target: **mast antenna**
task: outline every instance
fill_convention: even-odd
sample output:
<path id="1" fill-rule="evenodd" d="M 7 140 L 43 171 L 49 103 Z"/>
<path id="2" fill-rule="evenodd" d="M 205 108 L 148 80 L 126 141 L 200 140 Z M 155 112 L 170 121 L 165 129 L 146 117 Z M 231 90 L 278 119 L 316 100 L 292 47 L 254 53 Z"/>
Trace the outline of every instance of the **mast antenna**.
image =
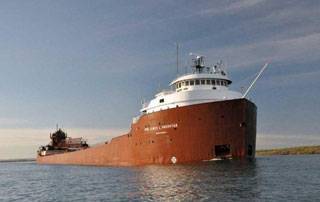
<path id="1" fill-rule="evenodd" d="M 259 78 L 266 68 L 267 68 L 268 64 L 269 63 L 265 63 L 263 67 L 261 69 L 258 74 L 250 85 L 246 91 L 243 95 L 242 98 L 245 98 L 246 96 L 254 85 L 255 83 Z"/>
<path id="2" fill-rule="evenodd" d="M 176 43 L 176 72 L 178 76 L 179 73 L 179 43 Z"/>

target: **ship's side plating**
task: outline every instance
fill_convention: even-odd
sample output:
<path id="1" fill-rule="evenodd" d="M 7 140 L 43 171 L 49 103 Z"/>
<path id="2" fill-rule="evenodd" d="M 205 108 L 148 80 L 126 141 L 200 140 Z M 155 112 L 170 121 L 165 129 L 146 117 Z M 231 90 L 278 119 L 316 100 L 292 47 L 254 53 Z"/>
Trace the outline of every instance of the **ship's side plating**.
<path id="1" fill-rule="evenodd" d="M 132 127 L 132 140 L 138 149 L 134 151 L 140 162 L 134 162 L 138 164 L 146 162 L 151 163 L 171 163 L 173 156 L 176 162 L 194 162 L 213 159 L 219 157 L 228 157 L 237 158 L 254 157 L 256 128 L 256 108 L 254 104 L 245 99 L 238 99 L 236 100 L 231 100 L 194 105 L 186 107 L 179 107 L 169 110 L 157 112 L 142 117 L 140 121 Z M 224 148 L 224 151 L 219 151 L 219 148 Z"/>
<path id="2" fill-rule="evenodd" d="M 199 104 L 183 107 L 179 107 L 143 115 L 137 122 L 133 124 L 129 133 L 112 139 L 109 143 L 104 144 L 78 151 L 46 156 L 38 156 L 37 160 L 39 163 L 60 164 L 95 165 L 119 165 L 123 166 L 153 164 L 162 164 L 181 163 L 205 161 L 217 158 L 254 158 L 255 153 L 256 125 L 256 106 L 251 102 L 246 99 L 235 99 L 231 100 Z"/>

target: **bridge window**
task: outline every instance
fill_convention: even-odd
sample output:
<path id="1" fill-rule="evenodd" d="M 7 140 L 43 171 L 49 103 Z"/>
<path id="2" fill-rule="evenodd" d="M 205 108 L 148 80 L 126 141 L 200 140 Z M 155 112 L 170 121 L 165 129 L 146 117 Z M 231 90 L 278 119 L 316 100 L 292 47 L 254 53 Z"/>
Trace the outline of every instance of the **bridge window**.
<path id="1" fill-rule="evenodd" d="M 190 80 L 190 85 L 194 85 L 194 80 Z"/>
<path id="2" fill-rule="evenodd" d="M 201 80 L 201 85 L 205 85 L 205 80 Z"/>
<path id="3" fill-rule="evenodd" d="M 185 86 L 185 82 L 183 80 L 182 85 L 183 86 Z"/>
<path id="4" fill-rule="evenodd" d="M 185 84 L 187 86 L 189 86 L 189 81 L 186 81 Z"/>
<path id="5" fill-rule="evenodd" d="M 195 85 L 199 85 L 200 84 L 200 80 L 195 80 Z"/>
<path id="6" fill-rule="evenodd" d="M 212 85 L 216 85 L 215 79 L 213 79 L 212 81 L 211 79 Z"/>
<path id="7" fill-rule="evenodd" d="M 216 82 L 217 84 L 215 85 L 220 85 L 220 80 L 217 80 Z"/>
<path id="8" fill-rule="evenodd" d="M 178 83 L 178 87 L 180 88 L 181 87 L 181 83 Z"/>
<path id="9" fill-rule="evenodd" d="M 211 81 L 210 80 L 206 80 L 206 84 L 209 85 L 211 84 Z"/>
<path id="10" fill-rule="evenodd" d="M 158 101 L 161 103 L 165 102 L 164 101 L 164 98 L 163 98 Z"/>

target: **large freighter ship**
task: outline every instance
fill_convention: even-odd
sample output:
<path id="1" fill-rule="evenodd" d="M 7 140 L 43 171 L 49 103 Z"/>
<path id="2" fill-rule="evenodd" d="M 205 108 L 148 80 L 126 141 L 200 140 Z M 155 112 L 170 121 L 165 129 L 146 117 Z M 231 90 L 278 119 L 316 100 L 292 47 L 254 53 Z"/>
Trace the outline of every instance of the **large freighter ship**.
<path id="1" fill-rule="evenodd" d="M 36 161 L 41 164 L 62 164 L 111 166 L 127 166 L 153 164 L 169 164 L 199 162 L 208 161 L 216 159 L 243 158 L 254 158 L 256 145 L 256 105 L 245 98 L 245 94 L 229 90 L 231 82 L 221 64 L 210 66 L 205 65 L 203 56 L 197 56 L 193 59 L 192 72 L 178 77 L 170 83 L 171 90 L 163 91 L 155 95 L 154 99 L 143 105 L 140 116 L 133 118 L 130 131 L 102 144 L 90 147 L 80 138 L 76 139 L 68 138 L 66 134 L 60 129 L 50 136 L 52 141 L 49 145 L 40 147 Z"/>

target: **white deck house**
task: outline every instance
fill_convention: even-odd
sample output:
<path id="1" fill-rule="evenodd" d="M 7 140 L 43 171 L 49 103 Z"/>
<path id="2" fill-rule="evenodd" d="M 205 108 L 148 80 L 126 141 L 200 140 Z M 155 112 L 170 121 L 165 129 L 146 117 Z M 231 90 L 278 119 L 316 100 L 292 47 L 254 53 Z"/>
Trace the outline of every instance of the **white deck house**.
<path id="1" fill-rule="evenodd" d="M 225 100 L 237 99 L 242 97 L 241 93 L 229 90 L 229 86 L 232 82 L 227 76 L 226 72 L 222 69 L 222 65 L 218 64 L 211 67 L 206 67 L 204 63 L 204 56 L 196 56 L 193 60 L 194 63 L 192 67 L 193 69 L 193 73 L 188 74 L 180 76 L 170 83 L 171 90 L 166 90 L 156 94 L 154 99 L 147 103 L 144 103 L 142 109 L 139 111 L 144 114 L 146 113 L 150 113 L 177 107 L 181 107 L 195 104 L 211 102 Z"/>

